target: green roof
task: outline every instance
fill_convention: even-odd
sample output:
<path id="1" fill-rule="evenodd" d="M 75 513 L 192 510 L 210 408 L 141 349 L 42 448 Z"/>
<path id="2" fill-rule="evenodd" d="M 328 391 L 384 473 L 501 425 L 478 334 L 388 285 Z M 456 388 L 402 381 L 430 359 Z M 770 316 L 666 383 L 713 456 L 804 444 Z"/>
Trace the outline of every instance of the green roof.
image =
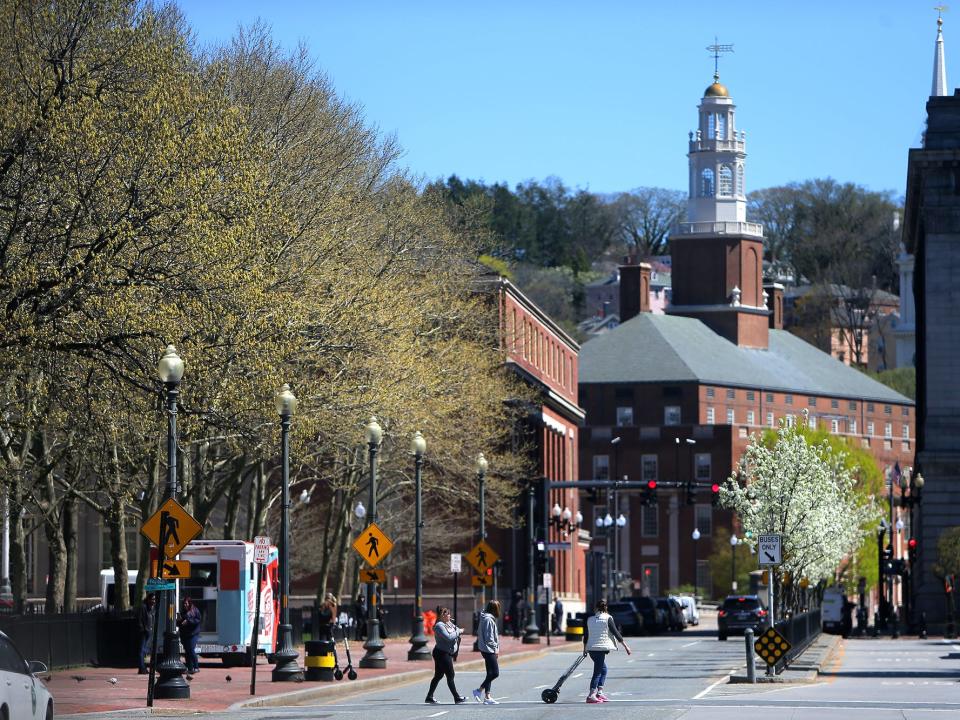
<path id="1" fill-rule="evenodd" d="M 680 316 L 642 313 L 615 328 L 584 343 L 579 355 L 579 383 L 661 383 L 693 382 L 803 394 L 913 405 L 912 400 L 837 360 L 789 332 L 770 329 L 768 350 L 740 347 L 714 332 L 699 320 Z"/>

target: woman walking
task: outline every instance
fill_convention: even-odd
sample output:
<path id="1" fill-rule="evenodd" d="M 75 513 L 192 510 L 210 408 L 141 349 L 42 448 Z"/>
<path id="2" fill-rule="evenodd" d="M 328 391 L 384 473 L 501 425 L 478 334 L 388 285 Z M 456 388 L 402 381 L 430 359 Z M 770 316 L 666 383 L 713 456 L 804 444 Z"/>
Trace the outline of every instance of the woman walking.
<path id="1" fill-rule="evenodd" d="M 594 664 L 594 668 L 590 683 L 590 690 L 585 702 L 593 704 L 605 702 L 609 700 L 602 691 L 607 672 L 606 657 L 609 652 L 617 649 L 617 642 L 621 643 L 629 656 L 631 651 L 624 641 L 612 617 L 607 612 L 608 608 L 606 600 L 601 599 L 597 602 L 595 615 L 587 620 L 587 631 L 584 636 L 584 654 L 589 654 Z"/>
<path id="2" fill-rule="evenodd" d="M 479 688 L 474 690 L 472 694 L 476 701 L 488 705 L 500 704 L 491 697 L 491 684 L 499 675 L 498 659 L 499 651 L 499 639 L 496 619 L 500 616 L 500 601 L 492 600 L 486 604 L 485 612 L 480 614 L 477 636 L 477 646 L 485 662 L 486 677 Z"/>
<path id="3" fill-rule="evenodd" d="M 454 659 L 459 649 L 460 638 L 465 630 L 456 626 L 452 619 L 449 608 L 441 607 L 438 611 L 438 619 L 433 628 L 435 637 L 435 646 L 432 652 L 435 665 L 435 674 L 431 681 L 428 694 L 425 700 L 426 704 L 439 704 L 433 695 L 442 677 L 446 677 L 448 687 L 453 695 L 456 705 L 466 702 L 467 698 L 458 693 L 455 683 Z"/>

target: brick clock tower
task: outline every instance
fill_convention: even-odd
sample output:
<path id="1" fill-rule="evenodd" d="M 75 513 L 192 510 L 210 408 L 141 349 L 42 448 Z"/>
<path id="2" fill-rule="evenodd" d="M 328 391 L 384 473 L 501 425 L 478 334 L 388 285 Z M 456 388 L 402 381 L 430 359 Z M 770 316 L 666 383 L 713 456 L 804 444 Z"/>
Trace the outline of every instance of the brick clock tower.
<path id="1" fill-rule="evenodd" d="M 727 89 L 714 74 L 714 81 L 706 90 L 700 104 L 698 130 L 689 134 L 689 193 L 687 221 L 679 223 L 670 238 L 672 259 L 673 295 L 667 313 L 697 318 L 717 333 L 739 346 L 767 349 L 769 342 L 769 311 L 762 281 L 763 233 L 761 224 L 746 222 L 745 161 L 745 132 L 735 130 L 735 107 Z"/>

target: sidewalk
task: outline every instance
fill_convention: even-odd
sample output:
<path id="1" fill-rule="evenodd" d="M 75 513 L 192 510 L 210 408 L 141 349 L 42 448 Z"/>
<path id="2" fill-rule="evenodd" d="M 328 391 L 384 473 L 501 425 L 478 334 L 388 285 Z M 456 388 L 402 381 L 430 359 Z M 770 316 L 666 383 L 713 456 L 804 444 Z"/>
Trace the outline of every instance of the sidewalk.
<path id="1" fill-rule="evenodd" d="M 126 711 L 123 716 L 221 711 L 235 707 L 285 705 L 366 691 L 373 687 L 428 679 L 433 673 L 433 663 L 406 660 L 410 645 L 407 637 L 385 640 L 384 652 L 388 666 L 383 669 L 361 669 L 356 667 L 364 653 L 361 644 L 351 642 L 351 654 L 359 676 L 356 681 L 343 680 L 331 682 L 275 683 L 271 681 L 271 667 L 262 656 L 257 666 L 256 696 L 250 696 L 251 668 L 224 668 L 219 660 L 201 661 L 201 671 L 190 680 L 191 698 L 187 700 L 155 700 L 152 712 L 146 705 L 148 675 L 138 675 L 136 668 L 83 667 L 54 672 L 46 683 L 54 698 L 57 717 L 95 713 Z M 511 637 L 501 636 L 501 662 L 518 661 L 547 651 L 546 638 L 542 636 L 540 644 L 525 644 Z M 479 653 L 471 650 L 474 636 L 465 636 L 457 664 L 458 669 L 471 669 L 474 662 L 482 669 L 483 663 Z M 561 636 L 553 636 L 551 649 L 579 647 L 579 643 L 566 643 Z M 345 664 L 341 646 L 337 649 L 341 667 Z M 299 647 L 301 665 L 304 657 L 303 648 Z"/>

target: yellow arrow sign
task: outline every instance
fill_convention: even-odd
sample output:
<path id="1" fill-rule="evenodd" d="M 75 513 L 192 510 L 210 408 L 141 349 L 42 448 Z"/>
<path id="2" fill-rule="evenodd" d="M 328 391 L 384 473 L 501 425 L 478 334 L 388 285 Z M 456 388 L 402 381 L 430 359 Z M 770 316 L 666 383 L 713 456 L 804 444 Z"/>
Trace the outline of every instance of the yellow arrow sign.
<path id="1" fill-rule="evenodd" d="M 186 579 L 190 577 L 190 562 L 183 560 L 171 560 L 165 559 L 162 564 L 160 577 L 164 579 Z M 157 577 L 157 560 L 151 561 L 151 577 Z"/>
<path id="2" fill-rule="evenodd" d="M 389 554 L 393 546 L 392 542 L 374 522 L 361 532 L 352 545 L 354 549 L 370 567 L 374 567 Z"/>
<path id="3" fill-rule="evenodd" d="M 384 583 L 386 579 L 386 572 L 384 569 L 372 568 L 364 568 L 360 570 L 360 581 L 364 583 L 378 583 L 376 584 Z"/>
<path id="4" fill-rule="evenodd" d="M 486 541 L 481 540 L 470 550 L 466 557 L 469 563 L 474 567 L 478 574 L 485 574 L 488 568 L 492 567 L 499 558 L 499 555 L 490 546 Z"/>
<path id="5" fill-rule="evenodd" d="M 161 543 L 161 533 L 165 539 L 165 545 L 162 549 L 164 557 L 172 559 L 183 550 L 187 544 L 201 534 L 203 527 L 180 505 L 170 497 L 161 506 L 141 527 L 140 532 L 154 544 L 159 547 Z"/>
<path id="6" fill-rule="evenodd" d="M 471 581 L 471 585 L 474 587 L 491 587 L 493 584 L 493 577 L 485 575 L 473 575 Z"/>

